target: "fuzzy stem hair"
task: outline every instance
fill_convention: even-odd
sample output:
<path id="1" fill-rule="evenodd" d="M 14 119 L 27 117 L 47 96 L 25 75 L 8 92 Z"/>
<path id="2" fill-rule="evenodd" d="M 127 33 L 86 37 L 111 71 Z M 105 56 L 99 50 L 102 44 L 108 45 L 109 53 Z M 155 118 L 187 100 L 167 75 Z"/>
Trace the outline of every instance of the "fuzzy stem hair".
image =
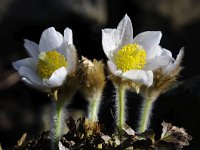
<path id="1" fill-rule="evenodd" d="M 53 106 L 52 104 L 53 110 L 53 116 L 52 121 L 53 123 L 51 127 L 52 136 L 52 140 L 53 138 L 55 143 L 56 142 L 57 143 L 62 135 L 63 130 L 64 116 L 65 112 L 64 114 L 65 106 L 67 106 L 62 103 L 56 103 L 54 102 Z"/>
<path id="2" fill-rule="evenodd" d="M 116 99 L 116 103 L 115 101 L 116 107 L 116 111 L 117 121 L 117 125 L 119 129 L 119 132 L 121 132 L 124 124 L 126 120 L 126 111 L 125 113 L 126 107 L 126 100 L 125 96 L 126 88 L 122 85 L 118 85 L 120 86 L 116 87 L 116 93 L 117 91 Z"/>
<path id="3" fill-rule="evenodd" d="M 139 124 L 138 131 L 140 133 L 145 132 L 148 128 L 150 124 L 150 119 L 152 114 L 152 110 L 154 102 L 154 100 L 153 100 L 149 97 L 145 97 L 147 98 L 144 98 L 141 109 Z"/>
<path id="4" fill-rule="evenodd" d="M 96 96 L 96 97 L 89 99 L 89 103 L 88 114 L 88 119 L 92 121 L 93 122 L 97 122 L 98 120 L 98 115 L 100 106 L 101 96 Z"/>
<path id="5" fill-rule="evenodd" d="M 56 106 L 56 113 L 55 128 L 55 134 L 56 138 L 60 139 L 60 138 L 62 134 L 62 127 L 64 119 L 63 120 L 64 116 L 63 118 L 63 112 L 64 108 L 63 105 L 59 104 Z"/>

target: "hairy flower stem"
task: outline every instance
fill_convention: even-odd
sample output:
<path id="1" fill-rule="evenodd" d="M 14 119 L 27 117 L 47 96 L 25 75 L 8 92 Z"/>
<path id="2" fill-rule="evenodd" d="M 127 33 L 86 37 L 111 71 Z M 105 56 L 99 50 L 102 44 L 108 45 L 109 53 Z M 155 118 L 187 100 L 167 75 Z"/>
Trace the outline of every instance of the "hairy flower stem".
<path id="1" fill-rule="evenodd" d="M 146 97 L 143 102 L 141 109 L 140 120 L 138 130 L 139 133 L 141 133 L 147 130 L 150 123 L 150 119 L 152 111 L 152 107 L 154 102 L 154 100 L 149 97 Z"/>
<path id="2" fill-rule="evenodd" d="M 126 89 L 125 88 L 123 85 L 119 85 L 116 89 L 117 89 L 116 106 L 116 110 L 117 120 L 117 125 L 119 129 L 119 132 L 121 132 L 126 119 L 125 108 L 126 103 L 125 92 Z"/>
<path id="3" fill-rule="evenodd" d="M 98 120 L 98 115 L 100 102 L 100 98 L 96 97 L 97 98 L 94 98 L 90 100 L 89 101 L 89 106 L 88 119 L 92 121 L 93 122 L 99 121 Z"/>
<path id="4" fill-rule="evenodd" d="M 52 107 L 53 113 L 52 123 L 53 123 L 51 127 L 52 134 L 52 138 L 54 141 L 54 142 L 58 143 L 60 139 L 60 138 L 62 135 L 62 131 L 63 127 L 62 127 L 64 119 L 64 115 L 63 112 L 66 105 L 65 104 L 66 102 L 64 101 L 62 96 L 58 96 L 58 92 L 56 89 L 53 93 L 53 98 L 52 96 L 53 103 Z"/>
<path id="5" fill-rule="evenodd" d="M 63 104 L 57 104 L 56 107 L 56 115 L 55 113 L 56 117 L 55 119 L 54 117 L 55 125 L 55 137 L 57 141 L 59 140 L 62 134 L 62 131 L 63 119 L 64 121 L 63 116 L 63 108 L 64 110 Z"/>

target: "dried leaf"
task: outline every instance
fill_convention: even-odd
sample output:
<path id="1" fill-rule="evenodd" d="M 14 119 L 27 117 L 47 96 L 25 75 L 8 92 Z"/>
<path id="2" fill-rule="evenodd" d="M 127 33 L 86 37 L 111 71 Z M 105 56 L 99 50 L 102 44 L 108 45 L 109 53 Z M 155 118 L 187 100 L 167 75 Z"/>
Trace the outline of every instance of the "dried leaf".
<path id="1" fill-rule="evenodd" d="M 60 141 L 58 145 L 59 146 L 59 150 L 70 150 L 64 146 L 63 145 Z"/>
<path id="2" fill-rule="evenodd" d="M 24 143 L 27 136 L 27 133 L 24 133 L 21 138 L 17 141 L 17 146 L 20 146 Z"/>
<path id="3" fill-rule="evenodd" d="M 114 135 L 112 139 L 114 141 L 114 145 L 118 146 L 122 143 L 121 142 L 118 135 Z"/>
<path id="4" fill-rule="evenodd" d="M 104 141 L 106 144 L 110 139 L 111 141 L 111 137 L 107 135 L 102 135 L 101 137 Z"/>
<path id="5" fill-rule="evenodd" d="M 116 133 L 111 136 L 107 135 L 102 132 L 102 126 L 97 125 L 93 126 L 93 124 L 85 118 L 80 119 L 76 121 L 72 118 L 67 119 L 67 124 L 69 128 L 69 132 L 62 136 L 61 140 L 58 144 L 59 150 L 70 150 L 74 149 L 75 150 L 91 149 L 114 150 L 112 149 L 119 150 L 148 150 L 180 150 L 184 146 L 189 145 L 189 140 L 191 140 L 191 136 L 188 135 L 183 128 L 178 128 L 171 125 L 172 124 L 163 123 L 163 132 L 160 140 L 154 142 L 155 133 L 151 130 L 149 130 L 140 134 L 135 133 L 133 129 L 127 125 L 123 125 L 123 134 Z M 51 145 L 51 141 L 49 137 L 49 132 L 44 132 L 39 136 L 32 139 L 25 142 L 25 135 L 18 141 L 22 140 L 18 144 L 22 143 L 22 145 L 14 147 L 16 150 L 29 149 L 48 149 Z M 94 128 L 96 130 L 90 130 Z M 88 137 L 88 132 L 90 133 Z M 2 150 L 1 146 L 0 150 Z"/>
<path id="6" fill-rule="evenodd" d="M 133 147 L 129 147 L 124 150 L 134 150 Z"/>
<path id="7" fill-rule="evenodd" d="M 125 132 L 126 133 L 129 135 L 135 136 L 133 135 L 135 135 L 135 131 L 129 126 L 126 124 L 124 124 L 123 129 Z"/>
<path id="8" fill-rule="evenodd" d="M 69 141 L 70 145 L 73 146 L 75 145 L 75 142 L 73 141 Z"/>
<path id="9" fill-rule="evenodd" d="M 182 147 L 187 146 L 189 145 L 189 141 L 192 140 L 192 137 L 186 133 L 184 128 L 179 128 L 175 126 L 171 126 L 173 125 L 170 123 L 163 122 L 162 124 L 163 128 L 161 137 L 161 141 L 163 141 L 169 143 L 173 143 L 175 144 L 177 148 L 184 148 Z"/>
<path id="10" fill-rule="evenodd" d="M 100 133 L 101 128 L 99 123 L 97 122 L 90 121 L 89 119 L 85 118 L 83 126 L 84 126 L 84 129 L 88 137 L 92 135 L 96 135 L 96 134 Z"/>

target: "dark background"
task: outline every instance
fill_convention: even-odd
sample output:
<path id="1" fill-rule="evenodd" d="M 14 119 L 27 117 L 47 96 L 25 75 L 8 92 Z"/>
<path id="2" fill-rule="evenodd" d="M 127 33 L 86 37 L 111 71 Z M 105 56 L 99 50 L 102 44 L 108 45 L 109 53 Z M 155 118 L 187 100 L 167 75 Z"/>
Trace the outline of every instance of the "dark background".
<path id="1" fill-rule="evenodd" d="M 29 136 L 37 135 L 43 130 L 47 129 L 48 123 L 49 109 L 51 101 L 45 94 L 28 87 L 21 82 L 19 77 L 13 68 L 11 62 L 28 57 L 23 46 L 23 39 L 28 39 L 38 43 L 43 30 L 54 25 L 55 29 L 63 34 L 65 27 L 70 27 L 73 31 L 74 43 L 77 48 L 79 56 L 83 55 L 91 59 L 95 58 L 99 60 L 102 59 L 106 62 L 106 58 L 103 52 L 101 42 L 102 37 L 101 33 L 101 29 L 106 28 L 116 28 L 119 22 L 127 12 L 133 23 L 134 36 L 143 31 L 160 30 L 163 34 L 161 45 L 171 51 L 175 58 L 181 47 L 185 47 L 185 56 L 183 60 L 184 69 L 181 73 L 179 80 L 182 84 L 180 86 L 165 94 L 160 96 L 154 107 L 151 126 L 157 133 L 161 133 L 161 121 L 171 122 L 174 125 L 185 128 L 189 134 L 193 136 L 190 147 L 184 148 L 190 150 L 196 150 L 200 149 L 200 121 L 200 78 L 199 74 L 200 54 L 200 0 L 194 0 L 125 0 L 42 0 L 0 0 L 0 142 L 4 148 L 16 144 L 16 141 L 21 137 L 24 132 L 27 132 Z M 108 130 L 112 129 L 113 118 L 110 111 L 110 108 L 114 109 L 114 90 L 111 82 L 109 80 L 104 92 L 103 103 L 100 112 L 100 121 L 105 124 Z M 132 93 L 128 93 L 128 123 L 131 127 L 136 128 L 141 97 Z M 73 98 L 74 102 L 68 108 L 75 108 L 80 113 L 86 112 L 87 102 L 78 94 Z"/>

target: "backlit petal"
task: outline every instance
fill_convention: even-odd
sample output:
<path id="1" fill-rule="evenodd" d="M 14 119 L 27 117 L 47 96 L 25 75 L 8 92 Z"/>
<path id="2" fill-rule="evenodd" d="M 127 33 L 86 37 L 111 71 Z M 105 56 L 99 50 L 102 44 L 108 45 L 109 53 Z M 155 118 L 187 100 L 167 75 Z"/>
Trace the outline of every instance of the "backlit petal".
<path id="1" fill-rule="evenodd" d="M 63 37 L 61 33 L 60 35 L 60 33 L 56 31 L 54 27 L 51 27 L 49 28 L 44 31 L 43 32 L 41 36 L 41 38 L 39 44 L 39 50 L 42 51 L 47 51 L 55 49 L 59 49 L 62 46 L 63 42 Z"/>
<path id="2" fill-rule="evenodd" d="M 65 55 L 67 59 L 68 63 L 67 70 L 68 74 L 72 73 L 75 69 L 77 64 L 77 54 L 76 49 L 74 45 L 69 45 L 67 48 L 67 50 Z"/>
<path id="3" fill-rule="evenodd" d="M 30 56 L 34 58 L 38 58 L 39 52 L 39 48 L 38 44 L 35 43 L 35 42 L 25 39 L 24 42 L 24 46 Z"/>
<path id="4" fill-rule="evenodd" d="M 122 76 L 122 71 L 117 69 L 116 65 L 111 61 L 108 61 L 107 63 L 108 67 L 113 74 L 117 76 Z"/>
<path id="5" fill-rule="evenodd" d="M 102 44 L 104 52 L 108 58 L 109 59 L 111 60 L 113 56 L 114 51 L 118 49 L 116 48 L 119 48 L 120 44 L 120 39 L 119 41 L 120 33 L 117 29 L 105 29 L 103 30 L 102 31 Z"/>
<path id="6" fill-rule="evenodd" d="M 72 45 L 73 43 L 73 39 L 72 30 L 70 28 L 66 28 L 64 31 L 64 40 L 68 45 Z"/>
<path id="7" fill-rule="evenodd" d="M 147 86 L 151 86 L 153 82 L 153 72 L 151 71 L 135 70 L 131 70 L 129 71 L 128 71 L 124 73 L 123 72 L 123 77 L 131 80 L 136 83 L 138 83 L 143 84 Z"/>
<path id="8" fill-rule="evenodd" d="M 144 70 L 155 70 L 166 66 L 170 63 L 173 62 L 174 59 L 173 58 L 171 52 L 165 49 L 161 49 L 162 53 L 161 51 L 160 56 L 157 56 L 153 58 L 149 59 L 147 59 L 147 62 L 144 68 Z"/>
<path id="9" fill-rule="evenodd" d="M 139 34 L 133 39 L 133 43 L 136 43 L 140 45 L 145 49 L 143 50 L 146 50 L 147 55 L 147 59 L 154 58 L 157 54 L 159 51 L 158 52 L 159 45 L 162 35 L 163 34 L 159 31 L 145 31 L 147 32 L 143 32 Z"/>
<path id="10" fill-rule="evenodd" d="M 176 60 L 173 62 L 172 62 L 167 66 L 162 68 L 163 75 L 164 74 L 169 75 L 169 74 L 177 69 L 177 67 L 179 67 L 182 61 L 184 54 L 184 48 L 180 48 L 182 49 L 180 50 L 178 55 L 177 56 Z"/>
<path id="11" fill-rule="evenodd" d="M 57 87 L 62 85 L 65 80 L 67 75 L 67 71 L 65 67 L 62 67 L 60 68 L 54 72 L 50 78 L 48 79 L 43 79 L 43 83 L 47 86 L 52 87 Z"/>
<path id="12" fill-rule="evenodd" d="M 27 59 L 23 59 L 13 62 L 12 64 L 15 69 L 18 70 L 21 68 L 19 67 L 24 67 L 29 68 L 33 70 L 37 70 L 36 69 L 37 60 L 33 58 L 25 58 Z"/>
<path id="13" fill-rule="evenodd" d="M 30 69 L 31 68 L 24 67 L 20 67 L 19 72 L 20 76 L 24 77 L 22 78 L 27 78 L 30 82 L 31 83 L 35 84 L 42 85 L 42 79 L 37 75 L 35 71 Z"/>
<path id="14" fill-rule="evenodd" d="M 120 22 L 118 25 L 117 29 L 106 29 L 102 30 L 102 43 L 104 52 L 108 58 L 108 59 L 112 60 L 113 54 L 118 50 L 124 45 L 131 43 L 132 43 L 133 37 L 133 31 L 132 24 L 130 19 L 126 14 L 125 16 Z"/>
<path id="15" fill-rule="evenodd" d="M 120 33 L 119 32 L 120 36 L 119 39 L 121 43 L 120 42 L 121 46 L 128 44 L 130 44 L 132 42 L 133 38 L 133 29 L 131 21 L 129 17 L 127 16 L 129 15 L 125 15 L 124 17 L 120 22 L 117 28 L 117 29 Z"/>

